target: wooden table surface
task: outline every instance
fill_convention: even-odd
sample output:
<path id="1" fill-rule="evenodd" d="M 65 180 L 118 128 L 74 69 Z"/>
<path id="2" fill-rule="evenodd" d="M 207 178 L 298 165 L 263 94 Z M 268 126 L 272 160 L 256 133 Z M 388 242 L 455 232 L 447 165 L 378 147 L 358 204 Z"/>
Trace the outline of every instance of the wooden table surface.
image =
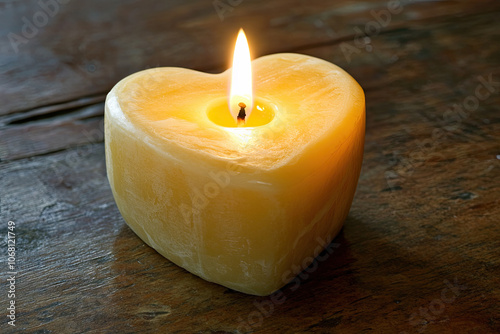
<path id="1" fill-rule="evenodd" d="M 157 0 L 98 1 L 0 0 L 0 217 L 1 253 L 0 333 L 500 333 L 500 93 L 500 3 L 496 1 L 373 0 L 369 1 Z M 277 52 L 297 52 L 323 58 L 347 69 L 366 91 L 367 123 L 364 161 L 355 199 L 343 230 L 330 247 L 332 254 L 300 275 L 297 281 L 283 288 L 280 300 L 242 294 L 207 282 L 179 268 L 145 245 L 125 224 L 116 207 L 106 178 L 103 142 L 103 102 L 108 91 L 118 80 L 138 70 L 160 66 L 180 66 L 214 73 L 227 69 L 235 36 L 241 25 L 247 32 L 254 57 Z M 8 221 L 14 221 L 16 242 L 15 285 L 16 327 L 8 326 L 8 260 L 7 253 Z"/>

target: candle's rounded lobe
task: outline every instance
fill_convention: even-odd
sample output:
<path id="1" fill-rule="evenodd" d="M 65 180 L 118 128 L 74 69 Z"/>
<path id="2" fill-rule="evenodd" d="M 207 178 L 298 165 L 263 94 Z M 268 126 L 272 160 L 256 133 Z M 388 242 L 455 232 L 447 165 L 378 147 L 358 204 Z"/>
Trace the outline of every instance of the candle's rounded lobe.
<path id="1" fill-rule="evenodd" d="M 239 106 L 241 102 L 246 105 L 245 112 L 247 117 L 249 117 L 253 108 L 252 74 L 251 65 L 251 59 L 249 47 L 245 34 L 242 29 L 240 29 L 236 43 L 234 53 L 231 80 L 231 85 L 229 101 L 229 106 L 230 112 L 235 121 L 236 121 L 241 108 Z"/>

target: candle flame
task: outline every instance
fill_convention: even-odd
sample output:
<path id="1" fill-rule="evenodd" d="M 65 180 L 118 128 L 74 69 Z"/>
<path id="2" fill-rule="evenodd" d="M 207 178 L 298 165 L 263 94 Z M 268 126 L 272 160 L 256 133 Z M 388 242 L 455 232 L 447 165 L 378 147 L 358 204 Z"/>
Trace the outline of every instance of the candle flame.
<path id="1" fill-rule="evenodd" d="M 248 42 L 243 29 L 240 29 L 237 39 L 234 52 L 233 60 L 229 106 L 230 111 L 233 117 L 241 126 L 245 121 L 238 117 L 241 111 L 244 110 L 244 119 L 249 117 L 253 107 L 252 79 L 251 60 Z"/>

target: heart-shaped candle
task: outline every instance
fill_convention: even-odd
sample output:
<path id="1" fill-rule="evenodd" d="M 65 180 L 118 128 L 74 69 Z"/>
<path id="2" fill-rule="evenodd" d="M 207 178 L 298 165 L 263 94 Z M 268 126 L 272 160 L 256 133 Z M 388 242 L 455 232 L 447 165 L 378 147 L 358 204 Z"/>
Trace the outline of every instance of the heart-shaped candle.
<path id="1" fill-rule="evenodd" d="M 228 95 L 228 85 L 231 81 L 231 70 L 215 75 L 179 68 L 157 68 L 136 73 L 120 81 L 107 96 L 105 116 L 105 141 L 108 178 L 118 207 L 126 222 L 141 239 L 171 261 L 205 279 L 248 294 L 267 295 L 286 284 L 323 249 L 339 231 L 348 213 L 354 195 L 362 161 L 365 124 L 365 104 L 363 90 L 351 76 L 337 66 L 319 59 L 299 54 L 276 54 L 256 59 L 245 68 L 234 67 L 232 97 Z M 240 78 L 251 81 L 234 88 L 234 82 Z"/>

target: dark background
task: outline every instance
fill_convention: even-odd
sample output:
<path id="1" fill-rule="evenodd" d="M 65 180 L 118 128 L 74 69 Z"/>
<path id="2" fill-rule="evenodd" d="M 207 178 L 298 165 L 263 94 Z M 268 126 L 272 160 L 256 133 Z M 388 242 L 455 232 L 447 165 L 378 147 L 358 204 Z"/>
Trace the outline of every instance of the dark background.
<path id="1" fill-rule="evenodd" d="M 8 326 L 6 317 L 0 322 L 1 332 L 56 333 L 156 333 L 409 333 L 495 333 L 500 331 L 499 207 L 500 129 L 500 3 L 496 1 L 298 1 L 229 0 L 161 1 L 54 1 L 0 0 L 0 231 L 2 238 L 0 270 L 6 279 L 7 221 L 16 221 L 17 260 L 16 327 Z M 236 33 L 241 26 L 247 32 L 253 57 L 279 52 L 298 52 L 326 59 L 348 70 L 365 90 L 367 105 L 367 125 L 364 163 L 355 199 L 343 230 L 333 243 L 333 254 L 300 276 L 300 287 L 286 286 L 279 304 L 267 297 L 248 296 L 199 279 L 161 257 L 131 232 L 117 211 L 106 179 L 103 144 L 103 100 L 114 84 L 127 75 L 146 68 L 161 66 L 179 66 L 210 72 L 227 70 Z M 8 285 L 1 284 L 0 307 L 6 315 Z"/>

